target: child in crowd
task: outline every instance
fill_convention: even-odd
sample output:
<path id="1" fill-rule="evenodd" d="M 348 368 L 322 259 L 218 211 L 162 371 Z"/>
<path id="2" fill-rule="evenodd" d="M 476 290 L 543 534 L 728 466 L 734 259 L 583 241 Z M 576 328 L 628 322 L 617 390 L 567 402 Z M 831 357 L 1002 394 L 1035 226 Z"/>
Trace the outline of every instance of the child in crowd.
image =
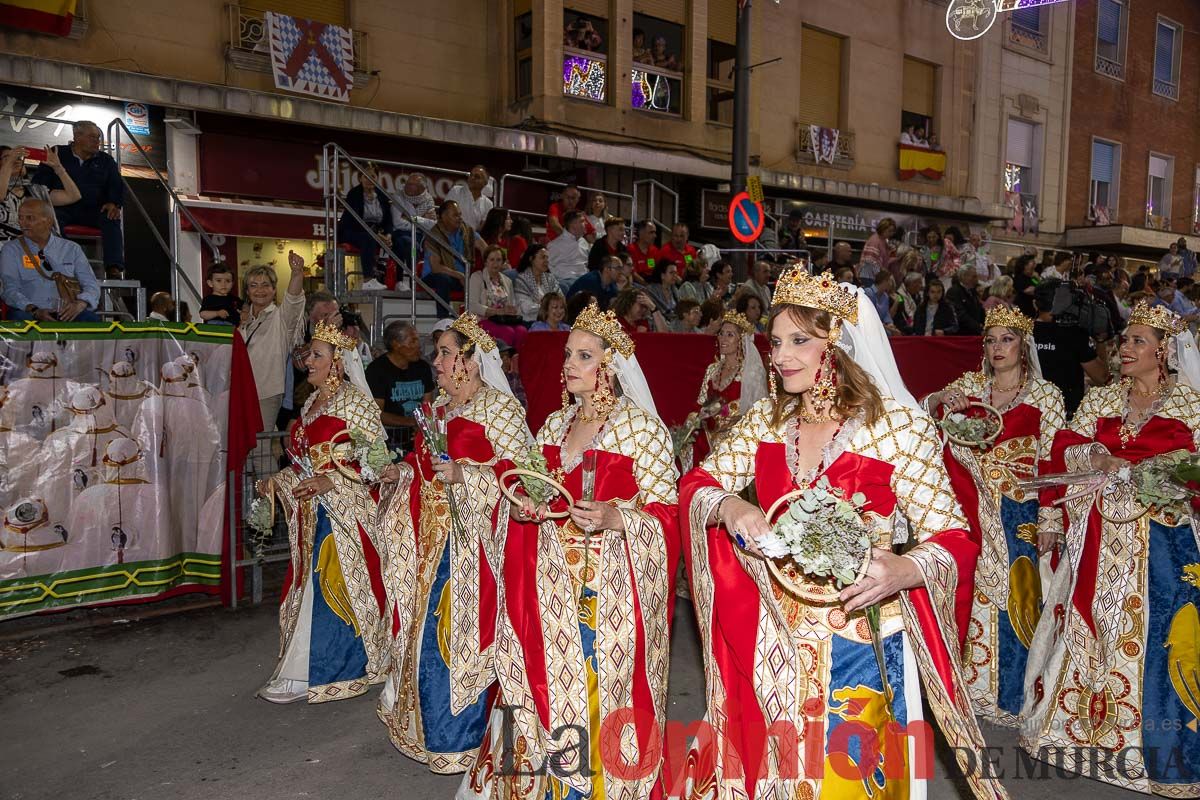
<path id="1" fill-rule="evenodd" d="M 228 324 L 236 327 L 240 324 L 239 303 L 238 298 L 233 294 L 234 280 L 232 269 L 225 264 L 216 264 L 209 268 L 209 276 L 206 282 L 212 293 L 203 298 L 199 314 L 203 322 L 213 324 Z"/>

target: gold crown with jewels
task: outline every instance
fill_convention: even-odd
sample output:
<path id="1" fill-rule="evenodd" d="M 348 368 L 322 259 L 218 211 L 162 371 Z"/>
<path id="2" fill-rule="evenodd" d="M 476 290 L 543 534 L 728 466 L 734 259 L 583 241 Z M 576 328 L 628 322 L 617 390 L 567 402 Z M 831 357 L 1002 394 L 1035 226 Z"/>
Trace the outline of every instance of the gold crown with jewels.
<path id="1" fill-rule="evenodd" d="M 345 334 L 338 328 L 322 320 L 315 324 L 312 338 L 314 341 L 319 340 L 330 344 L 339 349 L 350 350 L 356 348 L 356 342 L 350 337 Z"/>
<path id="2" fill-rule="evenodd" d="M 787 270 L 780 276 L 772 300 L 772 306 L 793 305 L 819 309 L 852 324 L 857 324 L 858 308 L 858 299 L 857 292 L 846 288 L 836 282 L 828 272 L 812 277 L 804 266 L 798 265 Z"/>
<path id="3" fill-rule="evenodd" d="M 984 331 L 995 326 L 1007 327 L 1019 331 L 1025 335 L 1031 334 L 1033 329 L 1033 320 L 1016 310 L 1001 306 L 996 306 L 985 314 Z"/>
<path id="4" fill-rule="evenodd" d="M 578 315 L 572 328 L 589 332 L 599 337 L 619 353 L 626 358 L 632 357 L 634 353 L 634 342 L 621 326 L 614 312 L 610 310 L 601 313 L 597 304 L 593 301 L 587 308 Z"/>
<path id="5" fill-rule="evenodd" d="M 722 318 L 722 323 L 730 323 L 742 330 L 744 334 L 753 334 L 755 331 L 755 326 L 744 314 L 737 312 L 726 312 Z"/>
<path id="6" fill-rule="evenodd" d="M 1186 325 L 1180 316 L 1164 306 L 1151 306 L 1144 300 L 1138 302 L 1132 310 L 1128 322 L 1130 326 L 1139 324 L 1149 326 L 1163 331 L 1169 335 L 1177 335 L 1185 329 Z"/>
<path id="7" fill-rule="evenodd" d="M 484 352 L 490 352 L 496 349 L 496 344 L 494 339 L 480 327 L 478 317 L 468 312 L 458 317 L 449 327 L 464 336 Z"/>

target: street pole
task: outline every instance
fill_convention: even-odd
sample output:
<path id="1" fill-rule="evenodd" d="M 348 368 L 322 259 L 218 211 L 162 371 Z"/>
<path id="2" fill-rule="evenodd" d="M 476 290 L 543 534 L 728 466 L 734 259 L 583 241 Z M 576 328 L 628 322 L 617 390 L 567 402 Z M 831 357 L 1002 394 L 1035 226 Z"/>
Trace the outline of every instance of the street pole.
<path id="1" fill-rule="evenodd" d="M 731 170 L 731 180 L 732 192 L 736 194 L 745 190 L 749 169 L 749 154 L 748 150 L 749 126 L 751 57 L 750 40 L 750 17 L 752 0 L 739 0 L 737 14 L 734 101 L 733 151 Z"/>

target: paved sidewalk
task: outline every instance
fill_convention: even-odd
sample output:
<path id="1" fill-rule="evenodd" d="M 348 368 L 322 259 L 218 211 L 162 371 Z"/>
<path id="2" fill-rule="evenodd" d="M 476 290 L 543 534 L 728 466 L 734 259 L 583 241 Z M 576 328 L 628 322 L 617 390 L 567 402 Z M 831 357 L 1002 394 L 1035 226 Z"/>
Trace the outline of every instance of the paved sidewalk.
<path id="1" fill-rule="evenodd" d="M 273 605 L 235 611 L 207 609 L 91 629 L 51 632 L 18 640 L 0 640 L 0 799 L 27 800 L 62 797 L 74 800 L 270 800 L 301 797 L 334 800 L 450 800 L 459 782 L 456 777 L 435 776 L 393 750 L 375 713 L 376 691 L 363 698 L 314 706 L 273 706 L 252 696 L 272 670 L 279 641 Z M 674 636 L 669 714 L 672 719 L 697 719 L 703 711 L 703 681 L 689 604 L 679 605 Z M 1088 779 L 1007 781 L 1015 799 L 1104 800 L 1137 796 Z M 1002 748 L 1000 766 L 1010 775 L 1016 761 L 1011 733 L 987 730 L 989 743 Z M 966 797 L 946 778 L 943 756 L 929 794 L 938 800 Z"/>

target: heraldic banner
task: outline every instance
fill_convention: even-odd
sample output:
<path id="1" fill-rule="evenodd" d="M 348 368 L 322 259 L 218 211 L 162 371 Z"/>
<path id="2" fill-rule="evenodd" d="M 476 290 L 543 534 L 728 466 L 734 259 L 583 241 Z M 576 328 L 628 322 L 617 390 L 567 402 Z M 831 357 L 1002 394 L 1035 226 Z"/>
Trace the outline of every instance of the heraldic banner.
<path id="1" fill-rule="evenodd" d="M 324 99 L 347 103 L 350 99 L 349 92 L 353 85 L 353 38 L 350 29 L 328 23 L 294 17 L 275 12 L 266 12 L 270 54 L 275 85 L 278 89 L 317 96 Z"/>
<path id="2" fill-rule="evenodd" d="M 230 469 L 239 470 L 258 430 L 257 398 L 242 337 L 230 327 L 150 322 L 52 323 L 0 323 L 0 508 L 5 516 L 0 530 L 0 620 L 54 609 L 159 598 L 186 592 L 218 593 L 229 582 L 227 477 Z"/>

